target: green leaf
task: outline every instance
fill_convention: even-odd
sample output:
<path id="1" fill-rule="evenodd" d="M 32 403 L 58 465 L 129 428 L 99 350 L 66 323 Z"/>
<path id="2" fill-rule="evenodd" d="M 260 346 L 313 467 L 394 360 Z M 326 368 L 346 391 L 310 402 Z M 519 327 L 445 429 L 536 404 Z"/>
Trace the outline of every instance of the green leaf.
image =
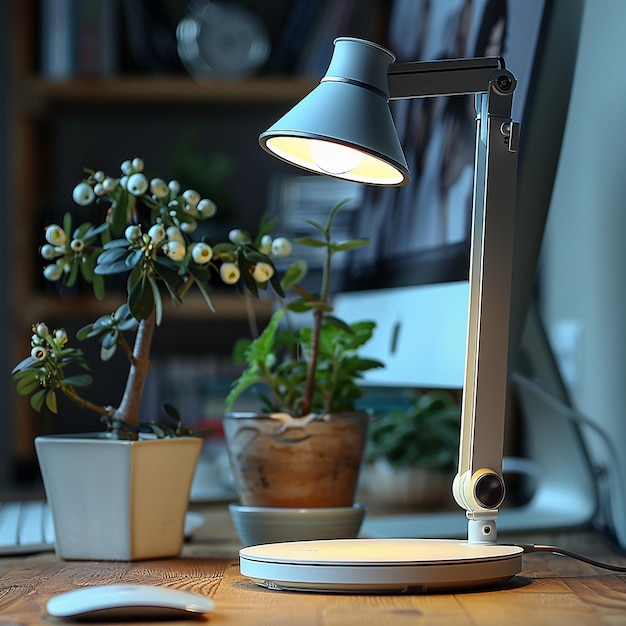
<path id="1" fill-rule="evenodd" d="M 39 363 L 34 357 L 28 356 L 15 366 L 12 371 L 12 374 L 19 372 Z"/>
<path id="2" fill-rule="evenodd" d="M 32 392 L 40 386 L 40 384 L 35 372 L 26 372 L 27 374 L 31 374 L 31 377 L 22 377 L 18 382 L 16 386 L 17 393 L 23 396 L 31 394 Z"/>
<path id="3" fill-rule="evenodd" d="M 129 242 L 125 239 L 113 239 L 104 244 L 103 247 L 104 250 L 110 250 L 110 249 L 122 247 L 126 249 L 128 248 L 128 244 Z"/>
<path id="4" fill-rule="evenodd" d="M 236 245 L 231 243 L 225 242 L 214 244 L 213 249 L 214 255 L 217 255 L 227 253 L 234 253 L 236 250 Z"/>
<path id="5" fill-rule="evenodd" d="M 152 276 L 148 277 L 148 281 L 152 291 L 155 311 L 155 322 L 158 327 L 162 323 L 163 310 L 163 304 L 160 291 L 156 280 Z"/>
<path id="6" fill-rule="evenodd" d="M 108 222 L 104 222 L 96 226 L 90 225 L 89 229 L 83 235 L 85 239 L 90 239 L 105 232 L 109 230 L 109 226 Z"/>
<path id="7" fill-rule="evenodd" d="M 129 269 L 141 264 L 144 256 L 142 250 L 132 250 L 125 259 L 125 264 Z"/>
<path id="8" fill-rule="evenodd" d="M 279 278 L 277 274 L 273 274 L 269 281 L 269 283 L 272 287 L 277 295 L 281 298 L 285 298 L 285 293 L 282 286 L 282 282 Z M 266 291 L 268 287 L 268 284 L 262 285 L 259 286 Z"/>
<path id="9" fill-rule="evenodd" d="M 250 343 L 246 356 L 248 367 L 234 383 L 226 399 L 225 403 L 226 411 L 232 410 L 233 403 L 242 392 L 253 384 L 259 381 L 260 364 L 266 363 L 268 357 L 272 352 L 277 331 L 284 314 L 283 310 L 277 310 L 272 316 L 268 324 L 260 335 Z"/>
<path id="10" fill-rule="evenodd" d="M 353 239 L 347 241 L 336 244 L 333 245 L 333 251 L 343 251 L 355 249 L 370 244 L 370 239 Z"/>
<path id="11" fill-rule="evenodd" d="M 288 310 L 297 313 L 303 313 L 308 312 L 312 310 L 312 306 L 310 302 L 302 299 L 298 299 L 290 302 L 285 305 Z"/>
<path id="12" fill-rule="evenodd" d="M 308 237 L 301 237 L 294 239 L 295 243 L 296 243 L 310 247 L 315 247 L 319 248 L 328 246 L 328 242 Z"/>
<path id="13" fill-rule="evenodd" d="M 80 265 L 81 265 L 79 261 L 74 261 L 71 265 L 70 272 L 65 276 L 64 283 L 66 287 L 70 288 L 74 286 L 76 282 L 78 276 L 79 270 Z"/>
<path id="14" fill-rule="evenodd" d="M 182 419 L 177 409 L 172 405 L 168 403 L 164 403 L 162 407 L 167 416 L 174 420 L 174 421 L 181 424 Z"/>
<path id="15" fill-rule="evenodd" d="M 126 246 L 115 246 L 108 248 L 104 249 L 100 254 L 98 258 L 98 262 L 103 264 L 108 263 L 112 263 L 123 259 L 128 253 Z"/>
<path id="16" fill-rule="evenodd" d="M 162 259 L 156 259 L 154 265 L 154 271 L 162 280 L 169 292 L 176 302 L 181 303 L 181 299 L 178 292 L 180 287 L 183 285 L 183 279 L 180 275 L 177 267 L 172 267 L 169 263 L 165 263 Z M 189 271 L 195 278 L 196 276 L 195 268 L 190 267 Z"/>
<path id="17" fill-rule="evenodd" d="M 152 430 L 155 435 L 156 435 L 158 439 L 162 439 L 166 437 L 168 434 L 167 430 L 161 427 L 161 426 L 154 422 L 150 422 L 148 425 Z"/>
<path id="18" fill-rule="evenodd" d="M 117 350 L 117 343 L 107 347 L 101 344 L 100 349 L 100 358 L 103 362 L 107 362 L 113 357 Z"/>
<path id="19" fill-rule="evenodd" d="M 30 401 L 31 406 L 35 411 L 40 412 L 42 408 L 43 404 L 46 399 L 46 397 L 51 390 L 46 388 L 40 390 L 32 395 Z"/>
<path id="20" fill-rule="evenodd" d="M 129 294 L 137 283 L 144 279 L 144 272 L 140 266 L 135 266 L 131 271 L 128 276 L 127 281 L 127 290 Z"/>
<path id="21" fill-rule="evenodd" d="M 202 295 L 210 310 L 214 313 L 216 312 L 213 303 L 211 299 L 211 295 L 207 287 L 202 281 L 196 280 L 195 282 L 198 289 Z"/>
<path id="22" fill-rule="evenodd" d="M 266 255 L 255 249 L 249 245 L 244 245 L 241 249 L 242 254 L 246 260 L 253 264 L 260 263 L 267 263 L 273 267 L 274 265 L 271 259 Z"/>
<path id="23" fill-rule="evenodd" d="M 352 333 L 354 332 L 350 325 L 335 316 L 327 315 L 325 317 L 325 321 L 348 333 Z"/>
<path id="24" fill-rule="evenodd" d="M 78 264 L 80 269 L 81 274 L 83 278 L 87 283 L 91 283 L 93 281 L 94 271 L 94 264 L 89 262 L 89 257 L 84 257 L 83 261 Z"/>
<path id="25" fill-rule="evenodd" d="M 281 286 L 284 291 L 288 291 L 290 289 L 296 284 L 303 280 L 308 271 L 308 263 L 304 260 L 298 260 L 290 265 L 290 266 L 285 272 L 281 280 Z"/>
<path id="26" fill-rule="evenodd" d="M 112 263 L 98 263 L 94 270 L 94 274 L 105 275 L 116 274 L 128 272 L 129 268 L 127 264 L 123 261 L 120 261 Z"/>
<path id="27" fill-rule="evenodd" d="M 96 299 L 101 300 L 104 298 L 105 292 L 105 287 L 103 278 L 99 275 L 94 274 L 92 277 L 92 288 Z"/>
<path id="28" fill-rule="evenodd" d="M 335 204 L 329 213 L 325 229 L 327 239 L 330 239 L 330 235 L 335 217 L 338 212 L 346 203 L 350 202 L 350 198 L 344 198 Z"/>
<path id="29" fill-rule="evenodd" d="M 51 412 L 56 414 L 58 411 L 57 402 L 57 398 L 56 394 L 54 390 L 49 390 L 45 398 L 45 402 L 47 407 Z"/>
<path id="30" fill-rule="evenodd" d="M 101 341 L 101 345 L 107 349 L 117 345 L 119 338 L 119 334 L 116 329 L 112 329 L 103 334 Z"/>
<path id="31" fill-rule="evenodd" d="M 152 287 L 145 278 L 136 283 L 129 294 L 128 301 L 129 308 L 133 316 L 138 320 L 143 320 L 148 318 L 154 307 L 154 296 Z"/>
<path id="32" fill-rule="evenodd" d="M 304 220 L 303 221 L 314 227 L 316 229 L 320 231 L 320 233 L 321 233 L 327 237 L 327 230 L 321 224 L 314 220 L 309 218 L 304 218 Z"/>
<path id="33" fill-rule="evenodd" d="M 93 382 L 93 377 L 88 374 L 78 374 L 66 378 L 63 380 L 63 384 L 79 387 L 88 386 Z"/>
<path id="34" fill-rule="evenodd" d="M 246 356 L 251 344 L 252 340 L 246 336 L 241 338 L 237 339 L 234 345 L 232 353 L 232 360 L 234 364 L 242 365 L 246 363 Z"/>
<path id="35" fill-rule="evenodd" d="M 83 240 L 87 238 L 87 234 L 92 228 L 92 223 L 86 222 L 81 224 L 74 230 L 73 237 L 76 239 L 83 239 Z"/>
<path id="36" fill-rule="evenodd" d="M 71 213 L 67 212 L 66 212 L 63 217 L 63 228 L 65 232 L 69 237 L 72 231 L 72 217 Z"/>

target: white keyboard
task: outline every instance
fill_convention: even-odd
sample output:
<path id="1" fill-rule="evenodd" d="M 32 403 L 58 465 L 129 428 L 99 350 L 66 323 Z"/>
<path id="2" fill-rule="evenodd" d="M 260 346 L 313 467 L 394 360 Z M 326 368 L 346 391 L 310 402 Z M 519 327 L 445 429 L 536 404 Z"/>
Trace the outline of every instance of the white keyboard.
<path id="1" fill-rule="evenodd" d="M 0 555 L 29 553 L 54 550 L 54 529 L 51 516 L 47 502 L 42 500 L 22 501 L 0 502 Z"/>
<path id="2" fill-rule="evenodd" d="M 42 500 L 34 501 L 20 501 L 0 502 L 0 556 L 14 554 L 24 554 L 54 550 L 54 544 L 55 538 L 52 517 L 47 502 Z M 195 530 L 204 524 L 204 515 L 193 512 L 187 512 L 185 519 L 184 535 L 188 540 Z"/>

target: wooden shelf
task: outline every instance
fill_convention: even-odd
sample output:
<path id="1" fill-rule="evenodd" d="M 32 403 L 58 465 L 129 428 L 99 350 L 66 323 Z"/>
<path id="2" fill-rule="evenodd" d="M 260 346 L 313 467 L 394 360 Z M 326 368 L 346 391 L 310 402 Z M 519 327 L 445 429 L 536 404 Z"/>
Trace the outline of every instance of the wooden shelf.
<path id="1" fill-rule="evenodd" d="M 289 103 L 297 102 L 317 84 L 310 78 L 275 78 L 271 77 L 225 80 L 209 80 L 198 82 L 184 77 L 50 80 L 36 77 L 23 79 L 19 84 L 18 92 L 21 106 L 32 112 L 42 113 L 50 106 L 77 104 L 83 105 L 138 104 L 235 104 L 242 106 Z"/>
<path id="2" fill-rule="evenodd" d="M 79 320 L 87 323 L 94 320 L 99 316 L 108 314 L 116 310 L 124 301 L 123 296 L 108 296 L 101 300 L 97 300 L 92 296 L 79 297 L 63 300 L 55 296 L 43 295 L 33 295 L 19 315 L 24 327 L 29 329 L 33 323 L 50 319 Z M 217 322 L 229 320 L 245 322 L 247 318 L 246 303 L 237 294 L 227 293 L 217 293 L 211 298 L 216 311 L 211 311 L 203 297 L 198 294 L 189 294 L 181 305 L 177 305 L 169 299 L 164 299 L 163 320 L 194 320 L 203 319 Z M 259 318 L 268 318 L 272 312 L 272 303 L 269 299 L 251 300 L 255 315 Z"/>

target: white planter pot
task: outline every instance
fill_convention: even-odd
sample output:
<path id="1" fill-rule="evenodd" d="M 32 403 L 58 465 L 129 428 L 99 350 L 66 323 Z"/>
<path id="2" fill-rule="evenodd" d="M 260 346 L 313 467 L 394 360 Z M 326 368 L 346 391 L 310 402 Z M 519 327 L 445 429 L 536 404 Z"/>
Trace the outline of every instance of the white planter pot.
<path id="1" fill-rule="evenodd" d="M 118 441 L 103 434 L 39 436 L 34 441 L 55 530 L 57 556 L 64 559 L 101 560 L 133 560 L 173 557 L 180 555 L 184 537 L 184 520 L 188 505 L 190 487 L 202 443 L 200 438 L 153 439 L 137 441 Z"/>

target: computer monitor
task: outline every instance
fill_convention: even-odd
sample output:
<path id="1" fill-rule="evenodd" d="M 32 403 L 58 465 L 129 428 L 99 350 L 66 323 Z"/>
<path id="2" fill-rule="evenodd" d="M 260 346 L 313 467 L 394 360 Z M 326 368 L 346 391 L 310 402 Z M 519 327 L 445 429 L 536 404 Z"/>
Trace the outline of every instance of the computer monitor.
<path id="1" fill-rule="evenodd" d="M 538 473 L 528 477 L 535 490 L 523 507 L 501 511 L 498 526 L 501 531 L 529 528 L 576 526 L 590 522 L 597 508 L 596 487 L 579 429 L 568 414 L 569 398 L 535 307 L 538 259 L 566 122 L 584 2 L 550 1 L 542 2 L 476 2 L 468 22 L 460 4 L 448 21 L 471 24 L 467 45 L 480 55 L 481 22 L 496 23 L 501 15 L 506 17 L 501 54 L 520 85 L 514 99 L 514 119 L 521 120 L 509 360 L 512 385 L 521 422 L 517 452 L 531 462 L 521 467 L 517 459 L 505 459 L 504 472 Z M 399 132 L 409 144 L 408 165 L 418 172 L 417 181 L 402 189 L 373 189 L 365 194 L 356 234 L 371 237 L 373 245 L 353 254 L 342 289 L 335 299 L 336 313 L 345 319 L 362 319 L 364 310 L 379 323 L 372 354 L 388 363 L 388 370 L 374 370 L 365 378 L 372 386 L 461 387 L 465 344 L 458 336 L 464 336 L 467 317 L 466 295 L 469 258 L 469 228 L 471 180 L 466 180 L 467 156 L 451 154 L 463 150 L 464 132 L 459 124 L 472 125 L 465 96 L 440 105 L 417 101 L 399 106 Z M 368 520 L 364 530 L 376 536 L 428 536 L 433 528 L 443 536 L 465 532 L 464 516 L 448 517 L 411 516 Z M 541 442 L 546 438 L 561 441 L 561 456 Z M 446 131 L 452 129 L 456 142 L 446 150 Z M 558 402 L 555 406 L 542 394 L 545 390 Z M 577 466 L 577 473 L 561 469 Z"/>

